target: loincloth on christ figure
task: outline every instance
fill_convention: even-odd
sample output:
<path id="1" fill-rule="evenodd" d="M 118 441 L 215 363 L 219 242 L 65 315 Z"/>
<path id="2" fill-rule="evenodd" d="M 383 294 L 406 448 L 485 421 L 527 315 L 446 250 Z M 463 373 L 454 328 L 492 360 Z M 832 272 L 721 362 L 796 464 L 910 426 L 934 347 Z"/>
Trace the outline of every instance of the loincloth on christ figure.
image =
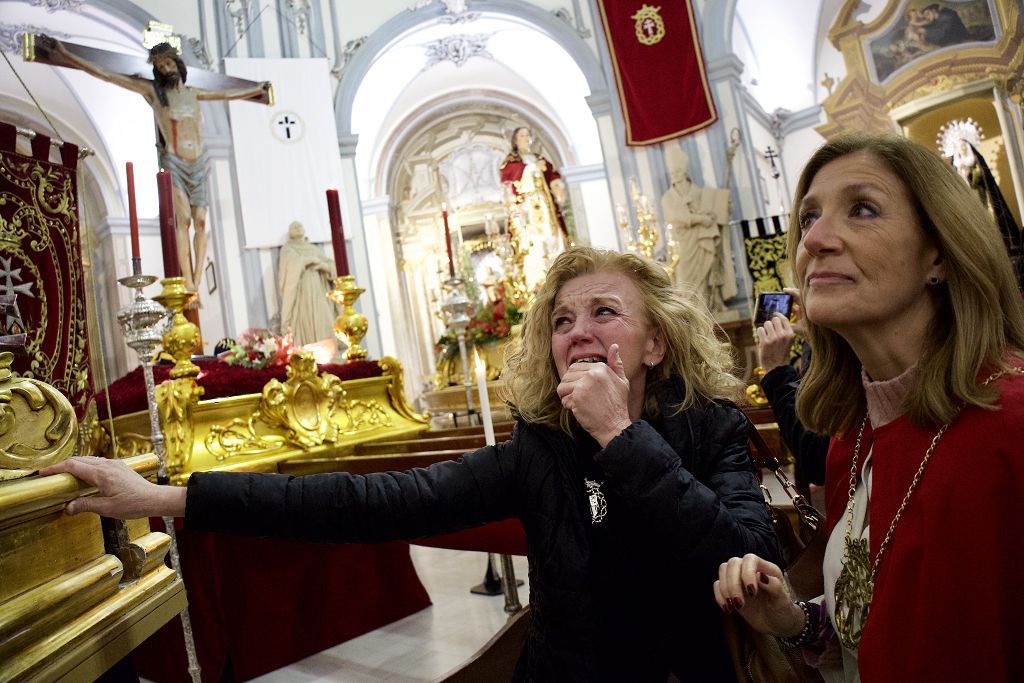
<path id="1" fill-rule="evenodd" d="M 205 149 L 198 158 L 191 162 L 183 160 L 171 153 L 164 147 L 158 146 L 159 163 L 160 167 L 170 172 L 173 183 L 184 191 L 192 207 L 201 206 L 205 207 L 209 205 L 207 190 L 207 180 L 210 168 L 209 159 Z"/>

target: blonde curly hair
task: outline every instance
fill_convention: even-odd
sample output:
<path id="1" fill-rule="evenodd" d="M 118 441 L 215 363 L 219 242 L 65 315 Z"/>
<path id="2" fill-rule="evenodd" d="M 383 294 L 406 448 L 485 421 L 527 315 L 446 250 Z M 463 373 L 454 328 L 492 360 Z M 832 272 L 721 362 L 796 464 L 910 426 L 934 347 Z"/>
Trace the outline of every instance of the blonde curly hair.
<path id="1" fill-rule="evenodd" d="M 675 288 L 661 265 L 630 253 L 620 253 L 586 247 L 572 247 L 557 257 L 525 318 L 521 335 L 506 357 L 502 377 L 505 381 L 505 398 L 517 416 L 528 423 L 549 426 L 572 435 L 575 424 L 571 411 L 564 409 L 556 392 L 559 378 L 551 351 L 552 323 L 551 316 L 557 295 L 565 283 L 577 277 L 599 272 L 619 273 L 629 278 L 640 292 L 648 324 L 660 331 L 666 347 L 664 360 L 647 373 L 644 417 L 656 417 L 658 410 L 651 386 L 659 380 L 678 375 L 684 382 L 684 398 L 677 412 L 691 406 L 701 397 L 709 399 L 734 399 L 738 393 L 741 382 L 731 374 L 733 363 L 727 348 L 716 336 L 716 324 L 705 306 L 694 295 Z"/>

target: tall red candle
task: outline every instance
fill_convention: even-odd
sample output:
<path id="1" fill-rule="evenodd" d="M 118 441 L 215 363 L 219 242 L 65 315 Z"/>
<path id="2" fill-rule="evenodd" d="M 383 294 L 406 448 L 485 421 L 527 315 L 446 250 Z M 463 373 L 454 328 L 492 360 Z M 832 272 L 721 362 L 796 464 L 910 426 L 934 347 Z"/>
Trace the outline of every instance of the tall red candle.
<path id="1" fill-rule="evenodd" d="M 132 258 L 135 259 L 140 259 L 140 250 L 139 233 L 134 178 L 133 163 L 129 161 L 126 165 L 128 200 L 128 204 Z"/>
<path id="2" fill-rule="evenodd" d="M 334 256 L 336 264 L 337 273 L 339 277 L 349 275 L 349 270 L 346 245 L 343 229 L 339 198 L 339 193 L 337 189 L 328 189 L 326 192 Z"/>
<path id="3" fill-rule="evenodd" d="M 157 174 L 161 239 L 163 256 L 164 278 L 181 277 L 181 269 L 178 256 L 176 226 L 173 198 L 172 180 L 169 171 L 161 170 Z"/>
<path id="4" fill-rule="evenodd" d="M 453 254 L 450 230 L 446 205 L 442 203 L 442 214 L 445 232 L 446 247 L 449 266 L 449 274 L 451 278 L 455 278 L 455 272 Z"/>

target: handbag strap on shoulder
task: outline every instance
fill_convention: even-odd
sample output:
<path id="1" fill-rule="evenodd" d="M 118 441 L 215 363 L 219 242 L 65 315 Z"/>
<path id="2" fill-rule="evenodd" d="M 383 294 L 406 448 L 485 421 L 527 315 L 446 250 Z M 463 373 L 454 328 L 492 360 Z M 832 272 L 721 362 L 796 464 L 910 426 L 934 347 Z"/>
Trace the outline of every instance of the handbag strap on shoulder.
<path id="1" fill-rule="evenodd" d="M 770 470 L 790 499 L 802 522 L 813 530 L 817 530 L 821 524 L 822 518 L 820 514 L 799 491 L 787 475 L 780 461 L 761 435 L 755 424 L 745 415 L 748 425 L 748 437 L 754 448 L 754 455 L 753 459 L 755 467 Z"/>

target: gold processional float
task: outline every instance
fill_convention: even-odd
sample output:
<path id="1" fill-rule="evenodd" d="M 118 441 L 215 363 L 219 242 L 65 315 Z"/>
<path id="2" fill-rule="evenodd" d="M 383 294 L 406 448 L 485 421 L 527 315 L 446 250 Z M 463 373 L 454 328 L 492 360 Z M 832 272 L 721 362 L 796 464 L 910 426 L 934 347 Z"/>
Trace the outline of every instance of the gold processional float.
<path id="1" fill-rule="evenodd" d="M 0 577 L 0 680 L 93 680 L 178 614 L 187 619 L 184 583 L 164 561 L 171 548 L 171 536 L 150 531 L 148 520 L 119 521 L 88 514 L 66 516 L 64 506 L 71 499 L 96 492 L 69 474 L 35 477 L 35 471 L 68 458 L 80 443 L 82 453 L 111 456 L 114 452 L 139 474 L 155 479 L 164 460 L 169 483 L 183 485 L 194 470 L 277 472 L 284 462 L 305 472 L 346 470 L 357 442 L 411 437 L 427 429 L 428 417 L 413 411 L 404 395 L 402 366 L 393 357 L 379 360 L 382 376 L 345 381 L 319 370 L 311 353 L 292 354 L 285 381 L 270 380 L 261 393 L 202 401 L 203 390 L 196 381 L 200 369 L 189 359 L 198 330 L 181 312 L 195 294 L 186 290 L 182 278 L 164 278 L 158 306 L 141 296 L 141 288 L 156 279 L 135 274 L 121 283 L 138 290 L 134 300 L 119 316 L 130 345 L 140 351 L 146 326 L 165 316 L 164 305 L 173 317 L 162 339 L 163 349 L 175 362 L 170 379 L 154 388 L 160 426 L 154 431 L 146 410 L 112 419 L 112 430 L 97 422 L 82 436 L 71 403 L 55 388 L 38 380 L 13 377 L 10 367 L 14 354 L 0 352 Z M 345 307 L 335 324 L 339 337 L 349 343 L 346 359 L 365 358 L 366 352 L 359 344 L 366 330 L 366 319 L 351 307 L 362 291 L 351 276 L 338 278 L 332 296 Z M 151 387 L 152 357 L 141 357 Z M 162 446 L 163 458 L 158 458 L 155 447 Z"/>
<path id="2" fill-rule="evenodd" d="M 409 438 L 428 429 L 428 416 L 415 412 L 405 398 L 402 365 L 391 356 L 379 360 L 382 376 L 344 381 L 332 374 L 319 372 L 312 353 L 294 353 L 290 358 L 285 381 L 269 380 L 260 393 L 202 400 L 203 388 L 196 382 L 201 369 L 190 361 L 198 329 L 184 318 L 183 310 L 196 294 L 185 289 L 182 277 L 162 279 L 163 292 L 155 298 L 173 314 L 170 328 L 163 337 L 164 357 L 175 361 L 168 380 L 156 387 L 156 399 L 164 441 L 167 472 L 171 484 L 183 485 L 194 471 L 277 472 L 281 464 L 300 465 L 303 471 L 345 471 L 357 444 L 375 440 Z M 329 296 L 344 306 L 334 325 L 337 337 L 349 345 L 343 356 L 346 360 L 365 360 L 366 350 L 359 345 L 367 329 L 367 320 L 352 307 L 361 292 L 351 275 L 337 278 Z M 153 451 L 149 415 L 142 411 L 113 418 L 112 426 L 118 457 Z M 90 435 L 89 451 L 110 456 L 115 450 L 108 430 L 102 426 Z"/>
<path id="3" fill-rule="evenodd" d="M 73 498 L 95 491 L 67 473 L 45 477 L 31 476 L 36 470 L 69 458 L 78 443 L 79 427 L 71 403 L 52 386 L 38 380 L 14 377 L 10 369 L 13 353 L 0 352 L 0 577 L 0 677 L 4 680 L 93 680 L 185 608 L 184 584 L 164 562 L 171 540 L 165 533 L 151 532 L 147 520 L 117 521 L 90 514 L 71 516 L 63 514 L 65 504 Z M 126 458 L 128 466 L 147 477 L 156 473 L 158 461 L 152 453 Z"/>

